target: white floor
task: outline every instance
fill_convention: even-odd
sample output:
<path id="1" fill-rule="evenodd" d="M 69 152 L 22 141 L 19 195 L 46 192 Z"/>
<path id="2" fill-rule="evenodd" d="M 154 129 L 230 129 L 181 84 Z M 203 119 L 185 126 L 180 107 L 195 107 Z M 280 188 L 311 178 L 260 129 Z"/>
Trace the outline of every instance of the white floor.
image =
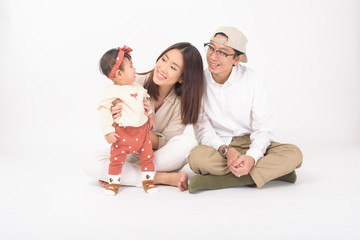
<path id="1" fill-rule="evenodd" d="M 159 186 L 160 192 L 155 195 L 145 194 L 142 189 L 133 187 L 124 187 L 117 197 L 106 197 L 97 183 L 83 174 L 81 167 L 81 154 L 58 153 L 56 157 L 45 154 L 16 154 L 0 155 L 0 239 L 8 240 L 13 239 L 146 239 L 360 239 L 359 220 L 360 184 L 360 147 L 338 147 L 317 149 L 303 148 L 304 160 L 302 168 L 297 171 L 298 181 L 294 184 L 271 182 L 260 190 L 247 187 L 200 192 L 196 194 L 181 192 L 175 187 Z"/>

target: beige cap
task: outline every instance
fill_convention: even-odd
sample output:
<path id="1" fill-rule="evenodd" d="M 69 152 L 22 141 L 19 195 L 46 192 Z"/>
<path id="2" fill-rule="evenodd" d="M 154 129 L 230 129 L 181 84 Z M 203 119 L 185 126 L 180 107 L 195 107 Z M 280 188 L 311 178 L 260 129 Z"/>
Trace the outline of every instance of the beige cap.
<path id="1" fill-rule="evenodd" d="M 228 26 L 224 26 L 217 29 L 212 36 L 210 40 L 230 47 L 244 53 L 244 57 L 242 61 L 242 62 L 246 63 L 247 62 L 246 49 L 247 39 L 246 37 L 241 31 L 234 27 Z M 228 40 L 227 41 L 222 39 L 217 38 L 214 36 L 218 33 L 223 33 L 227 35 L 228 36 Z"/>

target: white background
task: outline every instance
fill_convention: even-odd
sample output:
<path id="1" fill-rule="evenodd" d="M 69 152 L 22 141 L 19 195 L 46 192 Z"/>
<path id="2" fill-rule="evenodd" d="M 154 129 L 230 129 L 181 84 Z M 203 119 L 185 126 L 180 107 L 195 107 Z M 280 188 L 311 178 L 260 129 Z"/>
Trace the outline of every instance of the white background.
<path id="1" fill-rule="evenodd" d="M 103 87 L 110 83 L 98 70 L 98 62 L 103 53 L 109 49 L 126 44 L 133 48 L 133 60 L 138 72 L 150 70 L 159 54 L 171 44 L 182 41 L 192 42 L 204 56 L 202 45 L 219 26 L 230 25 L 237 27 L 245 33 L 249 41 L 247 50 L 248 60 L 247 66 L 258 70 L 265 78 L 271 95 L 276 124 L 274 132 L 276 141 L 297 144 L 304 152 L 303 176 L 309 176 L 311 161 L 317 162 L 316 169 L 312 169 L 312 177 L 328 170 L 327 159 L 321 149 L 328 149 L 327 156 L 337 155 L 330 177 L 359 169 L 359 164 L 352 167 L 344 156 L 355 161 L 359 157 L 352 154 L 342 154 L 347 148 L 360 149 L 360 2 L 356 0 L 308 0 L 296 1 L 276 0 L 178 1 L 161 0 L 157 1 L 90 1 L 0 0 L 0 155 L 1 187 L 16 193 L 0 201 L 17 209 L 0 217 L 1 222 L 7 222 L 7 239 L 16 239 L 21 236 L 14 234 L 19 218 L 29 219 L 19 226 L 27 226 L 28 236 L 38 239 L 46 235 L 37 235 L 39 228 L 31 228 L 32 216 L 47 217 L 31 210 L 31 205 L 18 209 L 23 188 L 36 187 L 38 192 L 27 190 L 27 196 L 33 196 L 31 203 L 39 202 L 36 194 L 50 189 L 42 189 L 43 178 L 35 177 L 47 170 L 46 176 L 51 179 L 54 175 L 65 180 L 69 172 L 84 177 L 79 166 L 82 160 L 93 151 L 107 146 L 101 134 L 96 107 Z M 350 223 L 354 222 L 355 213 L 359 214 L 359 207 L 345 216 Z M 67 194 L 65 186 L 57 192 L 57 197 Z M 55 224 L 68 226 L 69 233 L 72 228 L 63 220 Z M 15 189 L 11 187 L 11 179 L 16 179 L 18 184 Z M 351 225 L 348 230 L 354 235 L 355 227 Z M 229 212 L 231 222 L 238 218 Z M 306 233 L 317 232 L 309 226 Z M 350 196 L 359 199 L 359 191 Z M 72 205 L 70 200 L 64 204 L 68 207 Z M 97 208 L 97 203 L 90 203 L 91 207 Z M 345 173 L 344 184 L 349 184 Z M 10 222 L 5 216 L 13 216 Z M 64 156 L 73 159 L 71 163 Z M 322 195 L 325 201 L 329 195 Z M 46 166 L 42 170 L 36 166 Z M 75 184 L 80 187 L 86 183 Z M 273 220 L 267 215 L 268 222 Z M 75 217 L 74 224 L 79 224 Z M 188 200 L 190 205 L 195 203 Z"/>
<path id="2" fill-rule="evenodd" d="M 111 48 L 126 44 L 134 48 L 133 59 L 138 72 L 146 71 L 152 68 L 158 55 L 171 44 L 181 41 L 190 41 L 203 54 L 202 43 L 207 42 L 212 32 L 221 25 L 233 25 L 242 30 L 248 37 L 248 66 L 257 70 L 266 78 L 273 102 L 276 124 L 275 135 L 277 141 L 288 141 L 299 144 L 319 145 L 360 144 L 360 2 L 354 1 L 226 1 L 226 5 L 219 1 L 100 1 L 4 1 L 0 1 L 1 34 L 0 65 L 1 151 L 12 151 L 19 141 L 27 141 L 22 150 L 35 150 L 40 147 L 52 147 L 59 144 L 62 149 L 92 147 L 105 144 L 100 134 L 97 115 L 95 110 L 102 88 L 110 82 L 99 74 L 98 62 L 103 53 Z"/>

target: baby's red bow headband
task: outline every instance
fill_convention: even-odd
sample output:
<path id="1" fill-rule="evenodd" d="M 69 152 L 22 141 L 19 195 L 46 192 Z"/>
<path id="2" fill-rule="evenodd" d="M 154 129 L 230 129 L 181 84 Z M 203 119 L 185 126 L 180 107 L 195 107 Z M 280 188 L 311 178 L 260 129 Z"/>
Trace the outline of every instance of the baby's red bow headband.
<path id="1" fill-rule="evenodd" d="M 112 80 L 114 77 L 116 72 L 119 68 L 123 60 L 124 56 L 125 53 L 129 53 L 133 50 L 125 45 L 121 48 L 118 47 L 119 52 L 115 63 L 108 77 L 108 78 Z"/>

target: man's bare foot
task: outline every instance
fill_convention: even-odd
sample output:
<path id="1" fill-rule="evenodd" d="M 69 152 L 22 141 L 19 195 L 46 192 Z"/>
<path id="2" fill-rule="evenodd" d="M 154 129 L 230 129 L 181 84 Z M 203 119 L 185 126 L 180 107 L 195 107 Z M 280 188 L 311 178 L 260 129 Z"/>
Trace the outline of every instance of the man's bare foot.
<path id="1" fill-rule="evenodd" d="M 99 179 L 99 183 L 102 187 L 107 188 L 108 187 L 108 183 L 104 181 L 100 180 Z"/>
<path id="2" fill-rule="evenodd" d="M 154 179 L 154 183 L 157 184 L 168 185 L 177 187 L 182 191 L 184 191 L 188 189 L 188 175 L 184 172 L 173 173 L 161 172 L 156 172 L 155 178 Z"/>

